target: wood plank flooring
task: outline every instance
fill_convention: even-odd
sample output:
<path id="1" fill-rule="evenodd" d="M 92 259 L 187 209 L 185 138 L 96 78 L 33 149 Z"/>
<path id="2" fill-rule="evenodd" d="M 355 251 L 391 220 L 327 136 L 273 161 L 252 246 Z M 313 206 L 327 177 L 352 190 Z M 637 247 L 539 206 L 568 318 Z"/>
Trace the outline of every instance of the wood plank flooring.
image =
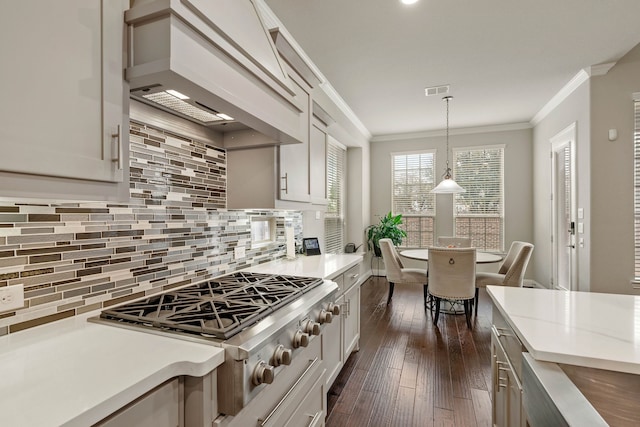
<path id="1" fill-rule="evenodd" d="M 467 328 L 464 315 L 441 314 L 437 327 L 433 325 L 431 314 L 423 309 L 422 286 L 396 285 L 392 302 L 386 306 L 388 283 L 384 277 L 372 277 L 363 284 L 361 290 L 361 324 L 360 351 L 352 353 L 328 394 L 328 408 L 327 427 L 386 426 L 491 426 L 490 388 L 491 384 L 490 348 L 491 303 L 485 291 L 481 289 L 478 316 L 472 318 L 472 331 Z"/>

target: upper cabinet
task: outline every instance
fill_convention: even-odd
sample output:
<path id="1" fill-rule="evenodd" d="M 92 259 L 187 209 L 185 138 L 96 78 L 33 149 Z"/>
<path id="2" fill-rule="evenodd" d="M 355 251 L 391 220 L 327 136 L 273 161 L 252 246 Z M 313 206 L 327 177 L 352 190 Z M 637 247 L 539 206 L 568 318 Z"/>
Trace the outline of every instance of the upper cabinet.
<path id="1" fill-rule="evenodd" d="M 304 136 L 301 143 L 282 145 L 279 148 L 279 194 L 278 198 L 282 200 L 300 202 L 310 202 L 309 151 L 309 141 L 311 101 L 311 87 L 306 84 L 292 69 L 289 74 L 294 86 L 296 94 L 295 98 L 299 103 L 302 112 L 300 116 L 300 128 L 304 130 Z"/>
<path id="2" fill-rule="evenodd" d="M 128 198 L 128 122 L 127 117 L 128 88 L 123 78 L 125 50 L 124 37 L 124 13 L 129 1 L 73 0 L 29 0 L 20 2 L 8 1 L 0 2 L 0 54 L 4 62 L 0 84 L 0 115 L 2 122 L 0 129 L 0 197 L 43 198 L 97 200 L 122 200 Z M 26 22 L 31 30 L 25 31 Z"/>

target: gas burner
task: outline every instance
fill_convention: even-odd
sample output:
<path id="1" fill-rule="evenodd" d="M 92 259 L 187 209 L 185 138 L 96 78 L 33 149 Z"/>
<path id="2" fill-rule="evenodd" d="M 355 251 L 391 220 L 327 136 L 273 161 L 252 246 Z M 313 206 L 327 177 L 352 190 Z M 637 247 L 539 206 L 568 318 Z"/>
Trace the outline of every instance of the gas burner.
<path id="1" fill-rule="evenodd" d="M 281 307 L 297 299 L 304 293 L 322 283 L 323 279 L 241 272 L 237 272 L 216 279 L 182 288 L 102 311 L 101 318 L 167 330 L 171 330 L 221 339 L 227 339 Z"/>

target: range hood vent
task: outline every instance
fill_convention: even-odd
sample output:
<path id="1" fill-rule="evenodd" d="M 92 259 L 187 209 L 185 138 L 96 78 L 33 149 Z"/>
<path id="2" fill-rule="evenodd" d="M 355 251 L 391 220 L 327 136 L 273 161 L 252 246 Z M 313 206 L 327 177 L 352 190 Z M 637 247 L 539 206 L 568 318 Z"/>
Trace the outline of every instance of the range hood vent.
<path id="1" fill-rule="evenodd" d="M 131 88 L 131 97 L 147 104 L 208 127 L 213 127 L 232 123 L 241 123 L 243 128 L 251 128 L 274 140 L 275 145 L 302 142 L 305 136 L 300 117 L 303 111 L 272 38 L 265 27 L 258 9 L 252 0 L 136 0 L 125 14 L 130 36 L 128 62 L 126 76 Z"/>
<path id="2" fill-rule="evenodd" d="M 234 121 L 233 117 L 220 112 L 197 101 L 192 100 L 186 95 L 171 89 L 164 90 L 161 85 L 151 85 L 154 87 L 137 88 L 130 91 L 132 97 L 141 101 L 175 114 L 202 125 L 222 124 Z"/>

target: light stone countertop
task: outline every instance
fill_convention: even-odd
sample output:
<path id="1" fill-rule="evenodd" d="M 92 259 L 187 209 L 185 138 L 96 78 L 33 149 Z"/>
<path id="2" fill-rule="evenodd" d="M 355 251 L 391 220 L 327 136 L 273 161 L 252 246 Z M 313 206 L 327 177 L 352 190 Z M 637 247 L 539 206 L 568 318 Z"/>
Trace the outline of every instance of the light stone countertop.
<path id="1" fill-rule="evenodd" d="M 363 254 L 356 253 L 354 254 L 324 254 L 311 256 L 299 255 L 293 260 L 283 258 L 270 262 L 247 268 L 243 271 L 248 271 L 258 273 L 275 273 L 285 275 L 289 275 L 322 278 L 332 278 L 363 261 Z"/>
<path id="2" fill-rule="evenodd" d="M 107 325 L 88 322 L 87 318 L 99 315 L 97 311 L 0 337 L 0 426 L 23 427 L 74 426 L 84 427 L 99 421 L 169 379 L 183 375 L 199 377 L 213 370 L 224 361 L 224 350 L 211 345 Z M 281 259 L 246 269 L 253 272 L 326 278 L 334 277 L 362 261 L 362 254 L 299 256 L 294 260 Z"/>
<path id="3" fill-rule="evenodd" d="M 497 308 L 516 333 L 529 352 L 536 360 L 596 368 L 628 373 L 640 374 L 640 296 L 508 287 L 488 286 L 487 291 Z"/>
<path id="4" fill-rule="evenodd" d="M 203 376 L 224 362 L 224 351 L 219 347 L 111 326 L 87 322 L 88 314 L 46 324 L 0 338 L 0 425 L 13 427 L 76 426 L 87 426 L 99 421 L 165 381 L 180 375 Z"/>

